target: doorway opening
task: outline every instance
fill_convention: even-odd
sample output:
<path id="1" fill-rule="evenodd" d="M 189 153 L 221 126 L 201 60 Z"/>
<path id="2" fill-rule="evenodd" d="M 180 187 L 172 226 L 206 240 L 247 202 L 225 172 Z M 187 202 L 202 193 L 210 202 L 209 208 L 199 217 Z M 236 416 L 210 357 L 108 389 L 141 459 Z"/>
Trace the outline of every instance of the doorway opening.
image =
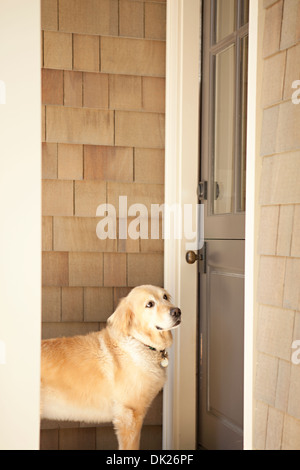
<path id="1" fill-rule="evenodd" d="M 199 288 L 198 395 L 198 448 L 213 449 L 243 449 L 243 393 L 244 347 L 244 269 L 245 245 L 247 106 L 248 72 L 248 46 L 249 0 L 229 0 L 226 4 L 221 0 L 209 0 L 203 3 L 202 19 L 202 61 L 200 138 L 200 181 L 198 193 L 199 199 L 204 206 L 204 246 L 199 257 Z"/>

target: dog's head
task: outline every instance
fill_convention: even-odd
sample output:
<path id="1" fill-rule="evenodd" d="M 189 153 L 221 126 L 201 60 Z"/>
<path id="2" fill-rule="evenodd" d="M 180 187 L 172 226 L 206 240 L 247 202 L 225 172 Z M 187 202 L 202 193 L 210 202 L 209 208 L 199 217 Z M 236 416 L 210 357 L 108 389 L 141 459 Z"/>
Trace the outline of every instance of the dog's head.
<path id="1" fill-rule="evenodd" d="M 145 344 L 160 350 L 164 349 L 170 346 L 172 342 L 172 335 L 170 330 L 177 328 L 181 322 L 181 310 L 170 302 L 170 296 L 163 288 L 148 285 L 134 288 L 127 297 L 121 300 L 116 310 L 108 320 L 108 326 L 112 328 L 118 333 L 128 336 L 132 336 Z"/>

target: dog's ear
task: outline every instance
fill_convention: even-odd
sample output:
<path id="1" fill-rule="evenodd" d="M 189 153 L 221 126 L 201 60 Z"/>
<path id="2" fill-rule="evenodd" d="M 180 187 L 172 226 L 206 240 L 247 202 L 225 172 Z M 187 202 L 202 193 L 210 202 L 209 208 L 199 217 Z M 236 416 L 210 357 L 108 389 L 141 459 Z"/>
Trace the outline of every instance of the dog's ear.
<path id="1" fill-rule="evenodd" d="M 126 298 L 122 298 L 117 308 L 113 314 L 108 318 L 107 322 L 108 326 L 113 328 L 115 330 L 124 335 L 129 335 L 132 324 L 133 318 L 133 314 L 131 309 Z"/>

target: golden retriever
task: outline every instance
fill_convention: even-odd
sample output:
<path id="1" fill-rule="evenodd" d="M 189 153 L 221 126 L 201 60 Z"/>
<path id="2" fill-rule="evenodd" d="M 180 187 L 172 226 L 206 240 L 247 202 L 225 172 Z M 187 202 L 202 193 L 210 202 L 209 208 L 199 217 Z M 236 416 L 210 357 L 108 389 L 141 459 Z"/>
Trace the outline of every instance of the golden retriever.
<path id="1" fill-rule="evenodd" d="M 172 345 L 171 330 L 179 326 L 181 319 L 181 311 L 171 303 L 169 294 L 162 288 L 151 286 L 140 286 L 133 289 L 126 298 L 121 300 L 116 310 L 109 318 L 105 329 L 83 336 L 42 340 L 41 381 L 41 417 L 56 420 L 70 420 L 100 423 L 105 422 L 112 422 L 115 428 L 120 450 L 128 450 L 139 449 L 140 433 L 145 415 L 152 401 L 164 385 L 168 361 L 166 349 Z"/>

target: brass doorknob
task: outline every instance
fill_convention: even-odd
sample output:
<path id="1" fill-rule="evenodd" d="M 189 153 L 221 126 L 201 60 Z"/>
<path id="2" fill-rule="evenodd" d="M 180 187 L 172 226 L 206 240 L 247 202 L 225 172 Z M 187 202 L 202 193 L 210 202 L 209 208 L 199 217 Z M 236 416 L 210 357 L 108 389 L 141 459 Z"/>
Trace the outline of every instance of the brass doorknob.
<path id="1" fill-rule="evenodd" d="M 199 256 L 193 251 L 188 251 L 186 254 L 186 260 L 188 264 L 194 264 L 199 258 Z"/>

